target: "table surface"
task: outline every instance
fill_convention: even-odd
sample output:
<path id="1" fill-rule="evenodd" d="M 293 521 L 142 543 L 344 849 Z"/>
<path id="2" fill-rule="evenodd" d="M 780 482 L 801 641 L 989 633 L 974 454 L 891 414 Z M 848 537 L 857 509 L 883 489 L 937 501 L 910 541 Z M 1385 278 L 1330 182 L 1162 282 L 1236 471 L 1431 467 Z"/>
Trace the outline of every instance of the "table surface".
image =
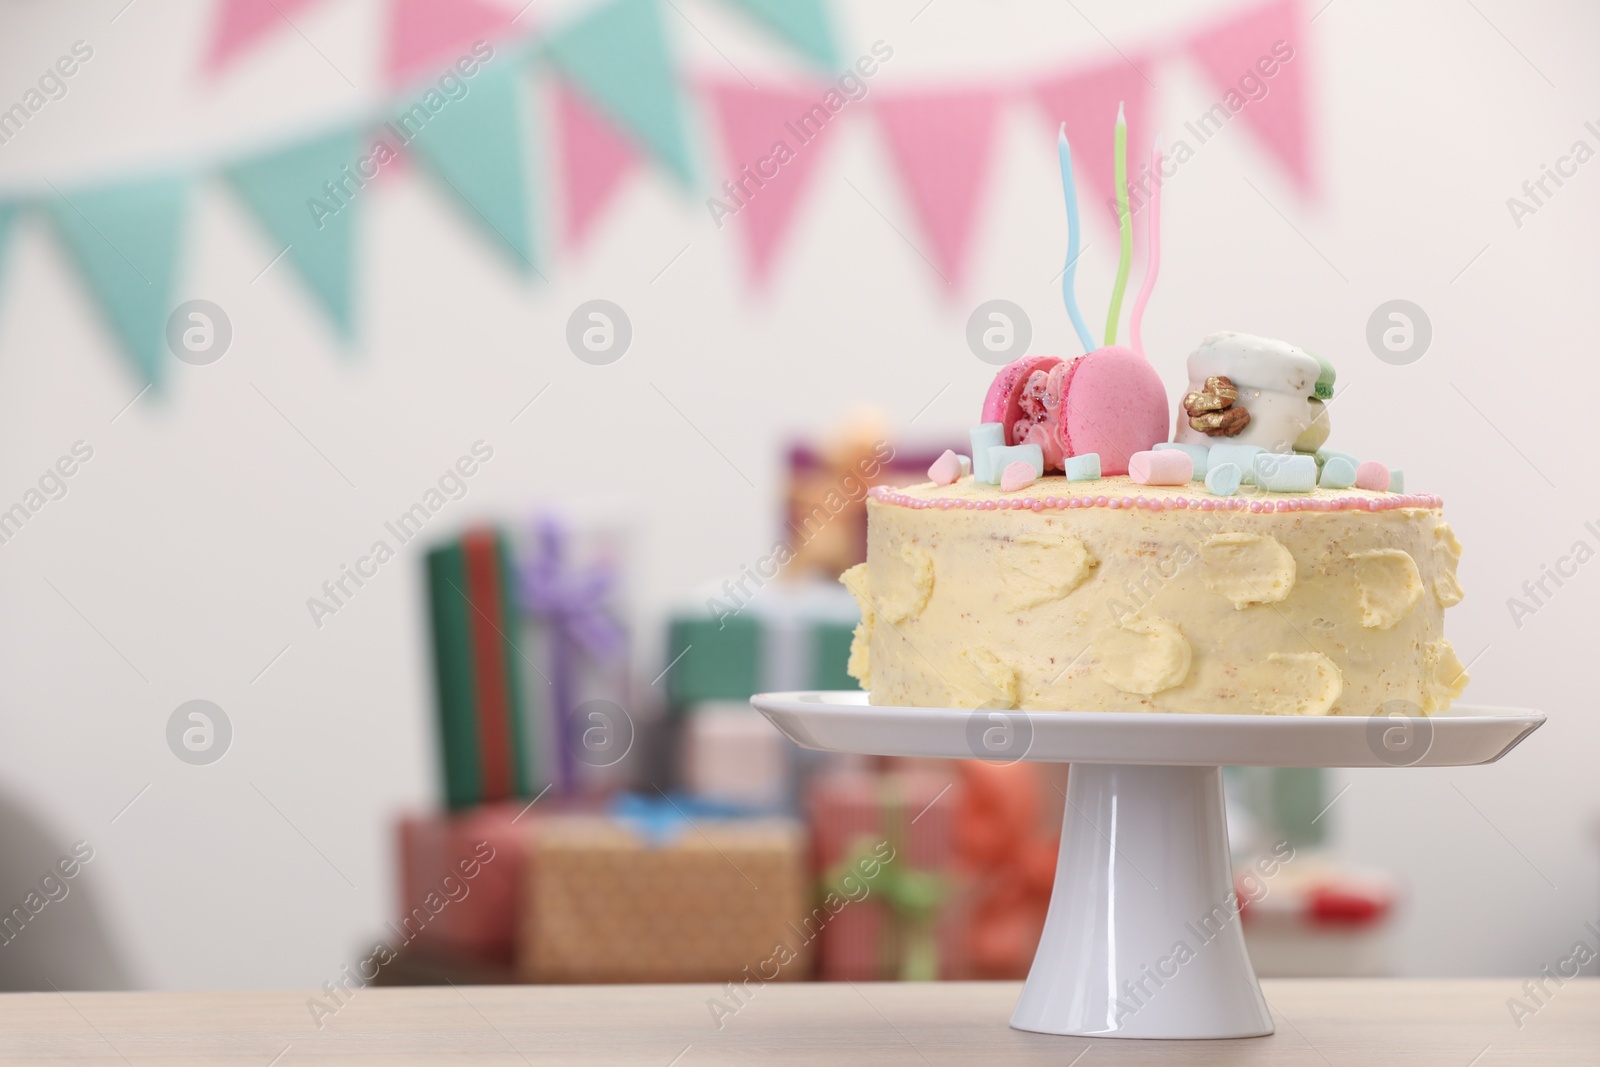
<path id="1" fill-rule="evenodd" d="M 751 984 L 741 1006 L 713 986 L 491 986 L 357 989 L 317 1027 L 306 991 L 0 994 L 0 1063 L 235 1064 L 282 1067 L 310 1064 L 630 1064 L 683 1067 L 711 1064 L 1053 1064 L 1181 1064 L 1334 1067 L 1362 1064 L 1467 1066 L 1600 1064 L 1600 978 L 1547 984 L 1539 1005 L 1527 996 L 1519 979 L 1438 981 L 1360 980 L 1263 980 L 1278 1032 L 1244 1041 L 1150 1042 L 1051 1037 L 1010 1030 L 1005 1023 L 1021 986 L 1017 983 L 871 984 L 829 983 Z M 1534 1011 L 1517 1021 L 1507 1003 L 1514 997 Z"/>

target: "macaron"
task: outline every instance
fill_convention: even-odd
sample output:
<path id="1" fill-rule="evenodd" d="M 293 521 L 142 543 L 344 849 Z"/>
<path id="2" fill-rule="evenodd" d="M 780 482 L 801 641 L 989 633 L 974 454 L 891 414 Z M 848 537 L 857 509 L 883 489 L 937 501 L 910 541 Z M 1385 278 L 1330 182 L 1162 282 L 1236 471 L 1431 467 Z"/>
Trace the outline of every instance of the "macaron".
<path id="1" fill-rule="evenodd" d="M 984 401 L 981 422 L 1000 423 L 1004 428 L 1004 444 L 1010 446 L 1032 443 L 1041 446 L 1047 470 L 1061 469 L 1064 449 L 1058 433 L 1060 385 L 1066 370 L 1066 362 L 1055 356 L 1031 356 L 1012 362 L 1001 369 L 992 383 Z M 1049 388 L 1053 373 L 1056 385 L 1054 392 Z"/>
<path id="2" fill-rule="evenodd" d="M 1168 439 L 1169 408 L 1166 391 L 1157 372 L 1145 357 L 1127 347 L 1113 346 L 1100 348 L 1074 361 L 1067 381 L 1060 434 L 1068 455 L 1099 453 L 1103 475 L 1128 474 L 1130 457 Z"/>
<path id="3" fill-rule="evenodd" d="M 1104 475 L 1127 474 L 1130 457 L 1166 440 L 1169 414 L 1166 392 L 1157 373 L 1145 357 L 1126 347 L 1109 345 L 1067 363 L 1052 356 L 1026 357 L 1002 368 L 989 389 L 983 408 L 983 421 L 1003 424 L 1007 445 L 1039 444 L 1048 470 L 1062 470 L 1067 457 L 1098 453 Z"/>

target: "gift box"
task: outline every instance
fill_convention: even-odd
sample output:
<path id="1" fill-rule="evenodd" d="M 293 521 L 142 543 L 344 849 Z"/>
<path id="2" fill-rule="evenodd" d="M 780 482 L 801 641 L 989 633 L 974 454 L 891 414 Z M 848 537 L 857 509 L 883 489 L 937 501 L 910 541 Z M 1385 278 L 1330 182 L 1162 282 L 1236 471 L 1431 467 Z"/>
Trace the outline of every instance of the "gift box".
<path id="1" fill-rule="evenodd" d="M 797 980 L 808 976 L 811 952 L 803 931 L 810 911 L 803 831 L 794 820 L 701 817 L 686 799 L 671 799 L 643 821 L 615 817 L 552 817 L 539 824 L 526 865 L 520 970 L 528 980 L 550 982 L 757 982 Z"/>
<path id="2" fill-rule="evenodd" d="M 886 431 L 878 421 L 867 417 L 840 429 L 819 443 L 798 442 L 790 446 L 787 458 L 788 482 L 785 495 L 785 526 L 790 557 L 787 567 L 792 576 L 814 575 L 830 580 L 866 558 L 866 492 L 871 486 L 882 484 L 901 486 L 926 481 L 928 468 L 945 449 L 896 447 L 888 441 Z"/>
<path id="3" fill-rule="evenodd" d="M 958 765 L 963 787 L 955 815 L 954 838 L 957 866 L 970 882 L 963 947 L 967 970 L 961 977 L 977 979 L 1014 979 L 1027 977 L 1044 923 L 1052 893 L 1064 803 L 1064 765 L 963 761 Z"/>
<path id="4" fill-rule="evenodd" d="M 452 808 L 533 795 L 526 750 L 521 660 L 514 636 L 519 630 L 513 570 L 506 539 L 494 530 L 478 529 L 467 532 L 457 541 L 430 549 L 426 561 L 434 657 L 436 692 L 446 803 Z"/>
<path id="5" fill-rule="evenodd" d="M 516 556 L 521 658 L 526 666 L 524 704 L 528 710 L 527 759 L 536 788 L 552 785 L 557 794 L 608 792 L 628 784 L 628 760 L 643 757 L 634 747 L 650 716 L 635 698 L 630 667 L 629 640 L 619 602 L 626 537 L 616 526 L 595 522 L 581 523 L 548 515 L 540 517 L 520 540 Z"/>
<path id="6" fill-rule="evenodd" d="M 397 827 L 399 870 L 399 933 L 427 954 L 506 964 L 512 961 L 529 832 L 537 818 L 524 801 L 470 808 L 459 813 L 411 816 L 401 819 Z"/>
<path id="7" fill-rule="evenodd" d="M 401 942 L 432 958 L 507 966 L 514 960 L 527 861 L 536 827 L 547 817 L 601 813 L 603 806 L 597 799 L 548 795 L 534 802 L 520 800 L 477 806 L 457 811 L 403 816 L 396 824 L 400 920 L 390 926 Z"/>
<path id="8" fill-rule="evenodd" d="M 1287 768 L 1227 767 L 1224 773 L 1228 809 L 1230 845 L 1235 857 L 1244 857 L 1269 848 L 1278 841 L 1285 841 L 1299 849 L 1312 848 L 1322 843 L 1332 819 L 1323 817 L 1331 797 L 1326 786 L 1326 770 L 1322 768 Z"/>
<path id="9" fill-rule="evenodd" d="M 844 770 L 820 776 L 809 784 L 806 801 L 818 898 L 848 900 L 822 927 L 818 939 L 818 977 L 827 980 L 924 980 L 961 977 L 967 971 L 964 890 L 955 864 L 954 825 L 962 788 L 955 778 L 912 771 Z M 866 877 L 873 859 L 879 860 L 875 877 Z"/>
<path id="10" fill-rule="evenodd" d="M 1236 864 L 1235 884 L 1246 947 L 1259 977 L 1384 977 L 1393 973 L 1393 917 L 1397 894 L 1393 878 L 1381 872 L 1346 866 L 1297 850 L 1285 840 L 1270 849 Z"/>
<path id="11" fill-rule="evenodd" d="M 669 622 L 667 688 L 669 703 L 676 710 L 704 702 L 745 701 L 758 692 L 819 689 L 828 690 L 859 688 L 846 670 L 853 631 L 859 620 L 859 608 L 835 578 L 796 582 L 773 581 L 760 587 L 728 581 L 703 591 L 702 605 L 686 606 L 674 612 Z"/>
<path id="12" fill-rule="evenodd" d="M 539 794 L 551 785 L 557 794 L 603 791 L 623 783 L 638 731 L 650 718 L 634 707 L 627 637 L 616 606 L 621 552 L 617 542 L 547 515 L 518 537 L 488 528 L 471 529 L 456 541 L 433 548 L 426 559 L 446 803 L 452 809 Z"/>
<path id="13" fill-rule="evenodd" d="M 747 703 L 716 703 L 694 705 L 683 716 L 679 748 L 680 780 L 684 789 L 693 796 L 767 810 L 785 809 L 794 803 L 798 748 Z"/>

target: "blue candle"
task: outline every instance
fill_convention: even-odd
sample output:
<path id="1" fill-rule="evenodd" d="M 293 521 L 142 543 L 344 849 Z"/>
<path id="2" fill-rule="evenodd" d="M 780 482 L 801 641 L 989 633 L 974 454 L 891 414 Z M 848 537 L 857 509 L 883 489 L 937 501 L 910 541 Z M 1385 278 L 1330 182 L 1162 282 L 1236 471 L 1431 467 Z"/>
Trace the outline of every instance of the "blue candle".
<path id="1" fill-rule="evenodd" d="M 1063 299 L 1072 324 L 1086 353 L 1095 351 L 1098 347 L 1081 314 L 1075 297 L 1075 271 L 1079 254 L 1080 234 L 1079 214 L 1071 161 L 1071 150 L 1065 134 L 1064 122 L 1058 131 L 1058 150 L 1068 222 L 1068 244 L 1062 280 Z"/>

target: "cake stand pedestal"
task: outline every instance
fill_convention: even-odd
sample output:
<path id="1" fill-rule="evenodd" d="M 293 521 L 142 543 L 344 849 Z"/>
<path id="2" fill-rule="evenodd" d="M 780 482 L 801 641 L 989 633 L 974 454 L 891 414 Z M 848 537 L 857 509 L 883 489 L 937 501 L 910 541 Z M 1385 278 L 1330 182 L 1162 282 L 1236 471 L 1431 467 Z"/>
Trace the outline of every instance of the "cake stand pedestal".
<path id="1" fill-rule="evenodd" d="M 1054 890 L 1035 958 L 1010 1023 L 1017 1029 L 1061 1035 L 1173 1039 L 1238 1038 L 1271 1034 L 1274 1028 L 1243 943 L 1226 829 L 1221 767 L 1226 765 L 1316 767 L 1468 766 L 1496 761 L 1545 721 L 1531 711 L 1458 706 L 1446 715 L 1313 718 L 1001 711 L 869 706 L 862 692 L 777 692 L 755 696 L 751 702 L 789 738 L 808 749 L 873 755 L 1042 761 L 1072 763 Z"/>

